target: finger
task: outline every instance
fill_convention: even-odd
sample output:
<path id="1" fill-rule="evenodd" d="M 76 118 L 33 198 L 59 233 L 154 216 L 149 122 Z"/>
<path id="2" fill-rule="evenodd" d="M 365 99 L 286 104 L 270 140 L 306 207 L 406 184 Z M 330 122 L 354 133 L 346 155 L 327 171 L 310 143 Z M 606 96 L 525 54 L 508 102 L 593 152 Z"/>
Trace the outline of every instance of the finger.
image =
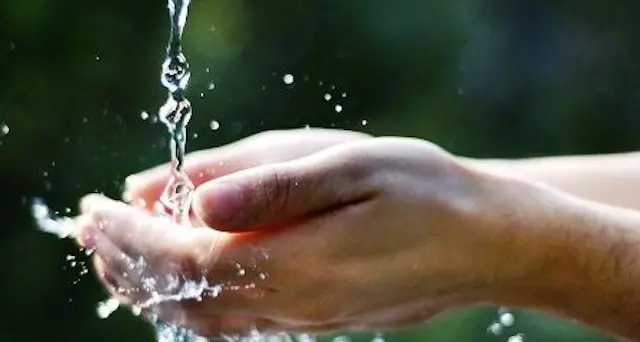
<path id="1" fill-rule="evenodd" d="M 82 205 L 85 216 L 90 218 L 80 234 L 82 240 L 93 239 L 94 249 L 115 272 L 127 275 L 131 282 L 140 287 L 146 278 L 153 278 L 158 283 L 172 283 L 170 277 L 177 277 L 198 282 L 204 279 L 213 284 L 234 285 L 241 284 L 260 284 L 264 282 L 264 273 L 270 273 L 269 264 L 265 261 L 263 256 L 248 239 L 226 233 L 204 228 L 178 229 L 169 219 L 153 217 L 141 210 L 98 195 L 91 195 L 83 199 Z M 243 298 L 249 298 L 252 291 L 244 291 Z M 236 304 L 232 297 L 231 302 Z"/>
<path id="2" fill-rule="evenodd" d="M 99 256 L 95 256 L 93 261 L 95 272 L 98 278 L 113 297 L 121 303 L 129 304 L 138 302 L 139 300 L 136 288 L 128 279 L 120 273 L 111 269 Z"/>
<path id="3" fill-rule="evenodd" d="M 108 268 L 111 276 L 124 277 L 128 277 L 132 275 L 131 271 L 136 267 L 134 261 L 112 242 L 101 230 L 98 223 L 93 220 L 88 216 L 84 215 L 77 219 L 77 226 L 80 232 L 79 237 L 83 246 L 93 251 L 96 258 L 101 260 L 96 264 L 101 268 L 99 272 Z M 116 285 L 117 281 L 112 277 L 113 281 L 106 281 L 112 285 Z"/>
<path id="4" fill-rule="evenodd" d="M 368 138 L 365 134 L 354 132 L 318 129 L 298 129 L 283 131 L 272 131 L 258 134 L 226 146 L 192 153 L 186 156 L 184 170 L 192 181 L 197 186 L 209 180 L 242 170 L 271 163 L 288 161 L 311 154 L 340 143 Z M 161 195 L 169 176 L 170 164 L 165 164 L 146 171 L 129 176 L 125 186 L 127 197 L 135 203 L 147 209 L 153 209 L 154 204 Z"/>
<path id="5" fill-rule="evenodd" d="M 185 157 L 184 170 L 187 175 L 196 187 L 206 181 L 247 167 L 251 167 L 251 165 L 245 165 L 246 161 L 230 155 L 221 148 L 220 149 L 201 151 L 189 154 Z M 148 210 L 153 210 L 156 203 L 162 194 L 170 175 L 171 169 L 171 164 L 164 164 L 145 171 L 129 176 L 125 181 L 125 199 L 135 205 Z M 247 158 L 249 161 L 253 159 Z"/>
<path id="6" fill-rule="evenodd" d="M 104 235 L 125 254 L 135 260 L 142 256 L 147 263 L 162 263 L 169 264 L 182 262 L 183 257 L 190 257 L 193 247 L 193 230 L 181 229 L 167 218 L 152 216 L 141 210 L 117 201 L 112 200 L 100 195 L 88 195 L 82 201 L 82 210 L 92 221 L 91 227 L 96 228 L 99 233 Z M 212 232 L 211 236 L 216 234 Z"/>
<path id="7" fill-rule="evenodd" d="M 328 149 L 322 152 L 290 162 L 268 165 L 238 172 L 204 184 L 197 189 L 194 199 L 194 212 L 208 225 L 222 231 L 239 231 L 274 225 L 364 201 L 375 195 L 376 189 L 369 184 L 369 178 L 375 170 L 364 158 L 348 155 L 341 149 Z"/>

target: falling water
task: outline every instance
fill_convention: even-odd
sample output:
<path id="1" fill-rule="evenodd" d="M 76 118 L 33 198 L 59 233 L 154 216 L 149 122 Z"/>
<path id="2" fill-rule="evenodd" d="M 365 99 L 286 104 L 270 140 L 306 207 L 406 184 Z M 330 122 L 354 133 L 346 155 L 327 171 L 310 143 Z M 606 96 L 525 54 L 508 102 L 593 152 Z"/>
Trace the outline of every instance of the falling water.
<path id="1" fill-rule="evenodd" d="M 168 7 L 171 23 L 170 39 L 167 47 L 166 58 L 162 66 L 161 82 L 168 91 L 168 98 L 165 104 L 159 109 L 159 118 L 166 126 L 170 135 L 171 169 L 170 178 L 160 199 L 163 209 L 173 217 L 177 224 L 187 224 L 192 194 L 194 188 L 193 184 L 184 170 L 184 159 L 187 135 L 187 126 L 192 114 L 192 107 L 185 93 L 191 74 L 189 68 L 189 64 L 183 51 L 181 42 L 187 19 L 190 0 L 168 0 Z"/>

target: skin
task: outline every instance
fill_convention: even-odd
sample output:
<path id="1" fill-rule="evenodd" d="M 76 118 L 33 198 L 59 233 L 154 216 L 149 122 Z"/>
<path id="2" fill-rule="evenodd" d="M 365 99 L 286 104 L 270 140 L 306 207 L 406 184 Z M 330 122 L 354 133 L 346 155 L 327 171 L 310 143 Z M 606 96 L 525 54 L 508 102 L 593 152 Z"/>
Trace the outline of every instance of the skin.
<path id="1" fill-rule="evenodd" d="M 95 250 L 96 270 L 110 292 L 128 304 L 147 304 L 154 294 L 143 285 L 154 278 L 157 290 L 167 288 L 169 274 L 182 281 L 207 279 L 210 284 L 221 284 L 222 291 L 212 287 L 201 300 L 168 301 L 144 306 L 144 312 L 192 329 L 204 336 L 246 332 L 253 326 L 263 331 L 326 332 L 349 329 L 382 330 L 423 323 L 439 314 L 468 305 L 493 304 L 535 308 L 579 320 L 623 337 L 640 339 L 638 304 L 640 276 L 636 244 L 640 243 L 640 212 L 596 202 L 598 197 L 614 202 L 614 195 L 592 190 L 587 200 L 541 183 L 546 178 L 570 189 L 581 190 L 575 175 L 573 183 L 564 182 L 557 168 L 553 178 L 536 168 L 509 168 L 507 161 L 480 161 L 457 157 L 425 141 L 403 138 L 373 138 L 357 133 L 332 130 L 300 130 L 264 133 L 221 148 L 195 153 L 186 160 L 186 171 L 197 185 L 191 227 L 178 226 L 165 218 L 153 215 L 151 211 L 167 179 L 166 165 L 130 177 L 126 182 L 130 205 L 93 194 L 81 202 L 83 215 L 78 219 L 81 245 Z M 131 269 L 128 265 L 142 258 L 146 263 L 144 269 Z M 545 159 L 547 165 L 559 162 Z"/>

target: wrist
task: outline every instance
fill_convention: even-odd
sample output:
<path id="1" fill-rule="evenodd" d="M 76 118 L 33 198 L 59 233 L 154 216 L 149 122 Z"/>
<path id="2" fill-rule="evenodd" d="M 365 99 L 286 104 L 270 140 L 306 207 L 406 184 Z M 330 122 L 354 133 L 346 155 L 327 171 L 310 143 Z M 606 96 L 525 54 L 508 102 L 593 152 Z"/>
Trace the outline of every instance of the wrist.
<path id="1" fill-rule="evenodd" d="M 640 213 L 583 200 L 543 186 L 517 181 L 513 191 L 519 188 L 520 196 L 513 197 L 513 203 L 520 203 L 521 210 L 512 208 L 514 214 L 502 226 L 512 233 L 511 243 L 505 248 L 504 260 L 509 260 L 498 281 L 493 288 L 491 301 L 496 304 L 537 309 L 572 318 L 632 338 L 640 338 L 640 330 L 637 326 L 640 321 Z"/>

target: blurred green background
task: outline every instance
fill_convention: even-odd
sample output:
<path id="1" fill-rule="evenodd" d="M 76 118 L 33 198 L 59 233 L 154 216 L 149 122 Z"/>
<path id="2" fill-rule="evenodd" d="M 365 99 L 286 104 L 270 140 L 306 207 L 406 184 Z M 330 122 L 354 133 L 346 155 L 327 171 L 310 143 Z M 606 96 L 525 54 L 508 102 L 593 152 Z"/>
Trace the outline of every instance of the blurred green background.
<path id="1" fill-rule="evenodd" d="M 640 26 L 638 1 L 506 1 L 484 0 L 435 1 L 295 0 L 193 0 L 185 41 L 193 72 L 190 94 L 195 112 L 190 127 L 190 151 L 223 144 L 264 130 L 300 127 L 305 125 L 354 129 L 378 135 L 418 136 L 433 141 L 456 153 L 476 157 L 516 157 L 578 153 L 598 153 L 637 150 L 640 144 Z M 0 297 L 0 341 L 153 341 L 147 325 L 121 311 L 105 322 L 95 317 L 95 304 L 105 297 L 94 278 L 68 263 L 67 254 L 86 260 L 71 243 L 37 232 L 29 213 L 29 200 L 41 196 L 57 210 L 76 212 L 77 199 L 87 192 L 100 191 L 118 197 L 125 175 L 168 160 L 165 131 L 153 118 L 167 96 L 158 79 L 168 33 L 168 21 L 164 0 L 148 1 L 114 0 L 1 0 L 0 5 L 0 126 L 0 172 L 2 227 L 0 231 Z M 467 310 L 443 318 L 426 327 L 387 335 L 388 341 L 504 341 L 506 336 L 488 336 L 486 328 L 496 316 L 494 308 Z M 603 341 L 608 340 L 579 325 L 520 310 L 509 334 L 524 333 L 527 341 Z M 282 82 L 288 72 L 295 77 L 292 86 Z M 355 340 L 368 341 L 373 335 L 354 335 Z M 211 130 L 212 119 L 220 123 L 218 130 Z M 152 116 L 143 121 L 141 112 L 146 111 Z"/>

